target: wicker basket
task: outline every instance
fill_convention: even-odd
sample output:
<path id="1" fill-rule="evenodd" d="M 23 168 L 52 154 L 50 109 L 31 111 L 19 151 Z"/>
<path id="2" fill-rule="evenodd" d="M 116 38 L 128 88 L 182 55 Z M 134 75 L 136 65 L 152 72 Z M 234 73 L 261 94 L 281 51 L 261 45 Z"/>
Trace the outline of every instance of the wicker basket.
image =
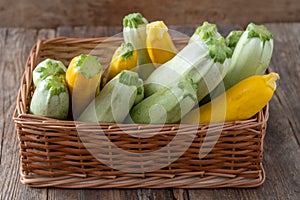
<path id="1" fill-rule="evenodd" d="M 90 188 L 165 188 L 169 187 L 182 188 L 257 187 L 265 181 L 265 175 L 262 163 L 263 143 L 268 115 L 268 105 L 254 117 L 248 120 L 228 122 L 211 126 L 207 125 L 188 125 L 170 124 L 161 126 L 157 125 L 111 124 L 99 124 L 76 122 L 69 120 L 65 121 L 36 116 L 28 114 L 29 107 L 34 88 L 32 82 L 32 71 L 38 63 L 47 58 L 51 58 L 63 61 L 67 65 L 74 56 L 83 53 L 91 53 L 100 56 L 102 62 L 108 63 L 114 50 L 120 44 L 121 39 L 94 38 L 89 39 L 57 38 L 49 40 L 41 40 L 33 47 L 26 63 L 25 69 L 17 99 L 17 105 L 14 115 L 14 119 L 20 143 L 21 171 L 21 182 L 32 187 Z M 161 152 L 152 157 L 150 153 L 170 145 L 171 141 L 178 135 L 182 136 L 178 145 L 187 145 L 185 151 L 173 154 L 169 152 Z M 124 162 L 118 149 L 133 153 L 137 155 L 128 162 Z M 167 161 L 162 168 L 149 171 L 140 170 L 156 165 L 163 160 Z M 101 157 L 108 162 L 103 163 L 90 153 L 93 147 L 104 150 L 97 153 L 97 158 Z M 200 159 L 199 154 L 200 148 L 209 151 L 206 156 Z M 183 46 L 187 40 L 178 39 L 174 41 L 177 46 Z M 85 144 L 81 141 L 87 138 L 96 141 L 95 144 Z M 148 135 L 156 131 L 160 132 L 150 137 L 139 137 L 136 135 Z M 216 142 L 211 151 L 208 144 L 213 144 Z M 176 150 L 180 146 L 171 146 Z M 111 148 L 111 143 L 118 148 Z M 174 160 L 174 154 L 179 157 Z M 138 155 L 147 154 L 148 157 Z M 190 132 L 195 131 L 194 135 Z"/>

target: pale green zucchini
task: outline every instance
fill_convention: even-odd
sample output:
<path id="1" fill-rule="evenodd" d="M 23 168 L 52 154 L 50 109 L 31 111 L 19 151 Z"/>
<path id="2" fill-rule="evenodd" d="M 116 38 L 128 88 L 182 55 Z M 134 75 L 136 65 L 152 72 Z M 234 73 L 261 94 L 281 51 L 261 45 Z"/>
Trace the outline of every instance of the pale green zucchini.
<path id="1" fill-rule="evenodd" d="M 51 59 L 48 58 L 43 61 L 39 63 L 33 71 L 33 82 L 36 87 L 42 80 L 43 80 L 52 75 L 64 77 L 67 69 L 66 68 L 64 64 L 60 61 L 59 61 L 52 59 Z"/>
<path id="2" fill-rule="evenodd" d="M 135 123 L 150 124 L 176 123 L 197 104 L 197 91 L 196 86 L 191 79 L 184 79 L 172 87 L 163 89 L 155 93 L 142 101 L 138 104 L 134 106 L 130 113 L 131 120 Z"/>
<path id="3" fill-rule="evenodd" d="M 30 107 L 30 113 L 37 115 L 44 116 L 52 118 L 61 119 L 66 119 L 68 115 L 69 105 L 69 95 L 67 87 L 63 78 L 56 76 L 52 75 L 41 81 L 39 83 L 37 87 L 34 92 L 31 102 Z"/>
<path id="4" fill-rule="evenodd" d="M 137 73 L 131 71 L 123 70 L 116 76 L 106 84 L 97 97 L 92 101 L 78 118 L 79 121 L 94 122 L 119 123 L 123 122 L 133 105 L 137 103 L 143 99 L 143 84 Z"/>

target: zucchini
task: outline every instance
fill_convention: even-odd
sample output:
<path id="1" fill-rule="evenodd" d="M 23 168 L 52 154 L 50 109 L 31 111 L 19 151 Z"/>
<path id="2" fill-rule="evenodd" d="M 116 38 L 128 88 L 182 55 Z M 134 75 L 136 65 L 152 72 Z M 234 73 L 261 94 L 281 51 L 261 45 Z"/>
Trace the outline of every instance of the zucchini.
<path id="1" fill-rule="evenodd" d="M 64 78 L 67 70 L 64 64 L 60 61 L 59 61 L 52 59 L 48 58 L 43 61 L 39 63 L 33 71 L 33 82 L 35 86 L 39 86 L 37 85 L 43 80 L 52 75 L 59 76 Z"/>
<path id="2" fill-rule="evenodd" d="M 169 88 L 165 88 L 159 91 L 148 97 L 142 101 L 138 104 L 134 106 L 130 113 L 131 120 L 135 123 L 150 124 L 176 123 L 197 104 L 197 87 L 191 79 L 184 79 L 174 86 Z"/>
<path id="3" fill-rule="evenodd" d="M 33 95 L 30 105 L 30 113 L 35 115 L 44 116 L 57 119 L 66 119 L 68 115 L 69 107 L 69 95 L 67 87 L 63 78 L 57 76 L 51 75 L 46 78 L 39 83 Z"/>
<path id="4" fill-rule="evenodd" d="M 123 122 L 133 105 L 138 102 L 143 98 L 143 83 L 136 72 L 129 71 L 127 70 L 123 70 L 116 76 L 106 84 L 98 96 L 92 101 L 78 118 L 79 121 L 94 122 L 119 123 Z"/>

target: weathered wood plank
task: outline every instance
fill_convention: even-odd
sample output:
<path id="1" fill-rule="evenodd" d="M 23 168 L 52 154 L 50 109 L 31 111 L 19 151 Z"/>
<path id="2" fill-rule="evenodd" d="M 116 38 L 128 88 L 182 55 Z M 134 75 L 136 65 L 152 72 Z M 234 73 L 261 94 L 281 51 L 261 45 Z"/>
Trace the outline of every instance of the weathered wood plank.
<path id="1" fill-rule="evenodd" d="M 189 200 L 188 190 L 186 189 L 173 189 L 173 193 L 174 199 L 179 200 Z"/>
<path id="2" fill-rule="evenodd" d="M 45 1 L 33 0 L 22 1 L 16 0 L 2 0 L 0 3 L 1 12 L 0 13 L 0 26 L 12 27 L 30 27 L 35 28 L 54 27 L 67 25 L 72 26 L 103 26 L 122 25 L 122 20 L 125 15 L 132 12 L 142 12 L 150 21 L 163 19 L 168 24 L 178 25 L 181 24 L 200 24 L 203 20 L 207 20 L 224 24 L 233 24 L 246 25 L 250 20 L 258 23 L 269 22 L 288 22 L 299 21 L 300 17 L 299 13 L 300 5 L 298 0 L 283 0 L 274 2 L 274 0 L 254 0 L 250 1 L 244 0 L 227 0 L 225 4 L 217 0 L 204 0 L 200 1 L 196 0 L 182 1 L 161 0 L 143 1 L 135 2 L 128 0 L 121 1 L 117 0 L 96 1 L 92 0 L 79 1 L 77 0 L 70 1 L 52 0 Z"/>
<path id="3" fill-rule="evenodd" d="M 300 75 L 300 40 L 299 36 L 300 30 L 300 23 L 293 23 L 291 24 L 272 24 L 268 25 L 268 26 L 274 34 L 276 40 L 274 54 L 277 56 L 274 56 L 271 65 L 271 69 L 277 72 L 281 75 L 281 79 L 279 82 L 280 88 L 276 94 L 280 105 L 285 112 L 281 116 L 282 118 L 286 118 L 288 121 L 290 131 L 294 134 L 298 146 L 300 146 L 300 105 L 299 101 L 300 97 L 300 89 L 299 85 Z"/>
<path id="4" fill-rule="evenodd" d="M 167 27 L 169 28 L 168 29 L 172 31 L 176 31 L 189 37 L 194 33 L 196 29 L 199 25 L 171 25 Z M 224 25 L 217 23 L 216 23 L 218 31 L 222 36 L 226 37 L 230 32 L 230 31 L 235 30 L 240 30 L 244 27 L 236 25 Z"/>
<path id="5" fill-rule="evenodd" d="M 186 199 L 186 193 L 181 195 L 185 198 L 178 197 L 180 196 L 174 197 L 171 189 L 98 189 L 100 190 L 94 189 L 66 189 L 52 188 L 48 188 L 48 200 L 66 200 L 70 199 L 91 200 L 105 199 L 106 200 L 121 200 L 125 199 L 136 200 L 163 200 L 178 199 L 176 200 Z"/>
<path id="6" fill-rule="evenodd" d="M 238 199 L 249 200 L 255 200 L 268 199 L 268 197 L 264 197 L 263 195 L 257 194 L 257 189 L 233 189 L 230 188 L 226 189 L 214 189 L 196 190 L 198 189 L 188 191 L 189 195 L 189 200 L 196 200 L 200 199 L 207 200 L 215 199 L 226 200 Z M 274 195 L 273 197 L 270 197 L 270 199 L 274 199 Z"/>
<path id="7" fill-rule="evenodd" d="M 56 35 L 57 37 L 62 36 L 66 37 L 83 38 L 90 38 L 99 37 L 103 37 L 108 35 L 108 27 L 102 26 L 92 27 L 94 26 L 81 26 L 75 27 L 67 26 L 57 27 Z"/>
<path id="8" fill-rule="evenodd" d="M 138 196 L 138 200 L 157 200 L 168 200 L 173 199 L 173 194 L 171 189 L 142 189 L 137 191 Z"/>
<path id="9" fill-rule="evenodd" d="M 37 30 L 21 29 L 0 29 L 1 37 L 2 39 L 0 45 L 1 59 L 0 76 L 1 74 L 0 85 L 0 100 L 1 130 L 1 152 L 0 175 L 1 179 L 0 186 L 0 199 L 47 199 L 47 189 L 32 189 L 21 184 L 19 180 L 19 169 L 20 165 L 19 144 L 12 117 L 16 103 L 16 97 L 24 67 L 24 64 L 31 48 L 37 38 Z"/>
<path id="10" fill-rule="evenodd" d="M 46 39 L 53 38 L 57 35 L 55 35 L 56 33 L 55 29 L 40 29 L 39 31 L 38 29 L 37 38 L 38 39 Z"/>
<path id="11" fill-rule="evenodd" d="M 279 73 L 282 78 L 278 81 L 279 86 L 270 104 L 270 119 L 268 125 L 268 130 L 265 141 L 265 151 L 264 162 L 267 175 L 267 179 L 264 188 L 261 192 L 267 194 L 276 196 L 280 199 L 300 199 L 300 146 L 299 142 L 300 138 L 300 104 L 299 100 L 300 86 L 299 82 L 300 78 L 300 41 L 299 37 L 300 27 L 300 23 L 295 24 L 273 24 L 267 25 L 274 34 L 275 40 L 274 55 L 271 64 L 271 70 Z"/>
<path id="12" fill-rule="evenodd" d="M 4 112 L 4 95 L 2 95 L 0 97 L 0 163 L 1 165 L 2 150 L 3 142 L 2 138 L 4 137 L 4 129 L 5 125 Z M 1 37 L 0 44 L 0 55 L 3 55 L 4 53 L 4 49 L 7 32 L 7 29 L 0 29 L 0 39 Z M 4 92 L 4 88 L 2 82 L 4 74 L 1 73 L 1 79 L 0 90 L 2 93 L 3 94 Z M 3 69 L 1 70 L 4 66 L 4 64 L 3 59 L 0 59 L 0 66 L 3 66 L 3 67 L 0 68 L 0 72 L 4 70 Z"/>
<path id="13" fill-rule="evenodd" d="M 3 82 L 4 78 L 4 59 L 1 59 L 0 60 L 0 91 L 2 95 L 0 95 L 0 175 L 2 175 L 3 174 L 5 165 L 3 164 L 2 163 L 3 146 L 4 140 L 4 133 L 6 132 L 5 127 L 5 121 L 6 123 L 5 115 L 5 111 L 4 105 L 6 100 L 4 92 L 5 90 Z M 3 56 L 5 49 L 5 42 L 7 34 L 7 29 L 0 29 L 0 39 L 1 37 L 0 44 L 0 59 L 1 57 L 2 54 Z M 1 180 L 6 177 L 1 177 L 0 186 L 0 190 L 1 192 L 4 185 L 4 181 Z M 0 199 L 2 199 L 3 194 L 0 192 Z"/>
<path id="14" fill-rule="evenodd" d="M 65 37 L 84 38 L 105 37 L 114 37 L 115 35 L 120 36 L 122 36 L 122 26 L 109 26 L 111 27 L 103 26 L 79 26 L 75 27 L 67 26 L 60 26 L 62 27 L 58 27 L 56 33 L 56 37 L 60 37 L 61 36 Z M 168 28 L 172 36 L 179 37 L 190 37 L 195 31 L 198 26 L 196 25 L 170 25 Z M 231 30 L 243 29 L 242 28 L 241 26 L 233 25 L 226 25 L 217 24 L 218 30 L 225 38 Z"/>
<path id="15" fill-rule="evenodd" d="M 65 189 L 53 188 L 49 188 L 48 193 L 48 200 L 66 200 L 70 199 L 71 200 L 75 199 L 86 200 L 90 200 L 107 199 L 107 200 L 111 199 L 116 200 L 127 199 L 131 199 L 133 200 L 138 199 L 137 195 L 136 190 L 128 190 L 122 189 L 124 190 L 112 189 L 99 189 L 101 190 L 93 189 Z"/>
<path id="16" fill-rule="evenodd" d="M 86 38 L 105 37 L 111 37 L 117 34 L 122 34 L 122 27 L 120 26 L 113 26 L 109 27 L 105 26 L 80 26 L 74 27 L 66 26 L 62 26 L 57 28 L 56 36 L 58 37 L 61 36 L 67 37 L 82 38 Z"/>
<path id="17" fill-rule="evenodd" d="M 77 26 L 73 27 L 69 26 L 60 26 L 59 28 L 58 26 L 56 33 L 56 37 L 60 37 L 61 36 L 65 37 L 80 38 L 86 38 L 105 37 L 112 37 L 116 35 L 118 36 L 122 36 L 122 26 L 109 26 L 111 27 L 103 26 Z"/>

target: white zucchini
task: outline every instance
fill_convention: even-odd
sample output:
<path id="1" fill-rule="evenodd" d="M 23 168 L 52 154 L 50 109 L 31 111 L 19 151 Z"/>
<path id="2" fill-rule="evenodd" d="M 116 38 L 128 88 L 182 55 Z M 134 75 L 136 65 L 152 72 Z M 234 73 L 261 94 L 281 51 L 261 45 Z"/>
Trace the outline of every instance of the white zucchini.
<path id="1" fill-rule="evenodd" d="M 155 68 L 155 67 L 152 63 L 149 55 L 148 52 L 146 44 L 146 24 L 148 24 L 148 21 L 139 13 L 133 13 L 124 17 L 123 22 L 123 34 L 124 40 L 126 43 L 130 43 L 133 45 L 137 52 L 138 59 L 137 68 L 136 70 L 140 77 L 144 80 L 150 75 Z"/>
<path id="2" fill-rule="evenodd" d="M 177 84 L 172 87 L 163 89 L 155 93 L 149 97 L 145 99 L 135 106 L 133 108 L 130 113 L 131 120 L 136 123 L 149 124 L 153 124 L 176 123 L 197 104 L 197 91 L 196 86 L 191 79 L 183 79 Z"/>
<path id="3" fill-rule="evenodd" d="M 37 115 L 44 116 L 52 118 L 61 119 L 66 119 L 68 115 L 69 107 L 69 95 L 67 87 L 63 78 L 56 76 L 52 75 L 41 81 L 40 82 L 35 90 L 31 101 L 30 108 L 30 113 Z"/>
<path id="4" fill-rule="evenodd" d="M 171 87 L 187 77 L 190 77 L 198 87 L 197 92 L 198 102 L 218 85 L 224 77 L 228 69 L 230 62 L 230 58 L 232 54 L 232 50 L 226 46 L 224 39 L 222 37 L 218 39 L 209 39 L 205 41 L 196 40 L 196 41 L 190 43 L 183 49 L 172 59 L 155 70 L 145 82 L 144 86 L 145 90 L 145 95 L 146 97 L 151 95 L 165 87 Z"/>
<path id="5" fill-rule="evenodd" d="M 139 78 L 137 73 L 131 71 L 123 70 L 116 76 L 104 86 L 100 93 L 87 107 L 83 112 L 78 119 L 79 121 L 94 122 L 120 123 L 123 122 L 133 105 L 138 102 L 143 98 L 143 93 L 142 80 Z"/>
<path id="6" fill-rule="evenodd" d="M 233 43 L 232 48 L 234 49 L 230 65 L 227 73 L 222 83 L 213 90 L 210 95 L 206 97 L 202 100 L 201 104 L 207 103 L 211 99 L 215 98 L 231 87 L 239 82 L 244 79 L 254 75 L 263 75 L 265 72 L 270 62 L 272 56 L 273 48 L 273 35 L 265 26 L 261 25 L 257 25 L 250 23 L 247 27 L 245 31 L 240 35 L 242 36 L 237 35 L 232 40 L 238 40 L 235 47 Z"/>
<path id="7" fill-rule="evenodd" d="M 42 80 L 43 80 L 52 75 L 64 77 L 67 70 L 64 64 L 60 61 L 59 61 L 52 59 L 51 59 L 48 58 L 43 61 L 39 63 L 33 71 L 33 82 L 36 87 Z"/>

